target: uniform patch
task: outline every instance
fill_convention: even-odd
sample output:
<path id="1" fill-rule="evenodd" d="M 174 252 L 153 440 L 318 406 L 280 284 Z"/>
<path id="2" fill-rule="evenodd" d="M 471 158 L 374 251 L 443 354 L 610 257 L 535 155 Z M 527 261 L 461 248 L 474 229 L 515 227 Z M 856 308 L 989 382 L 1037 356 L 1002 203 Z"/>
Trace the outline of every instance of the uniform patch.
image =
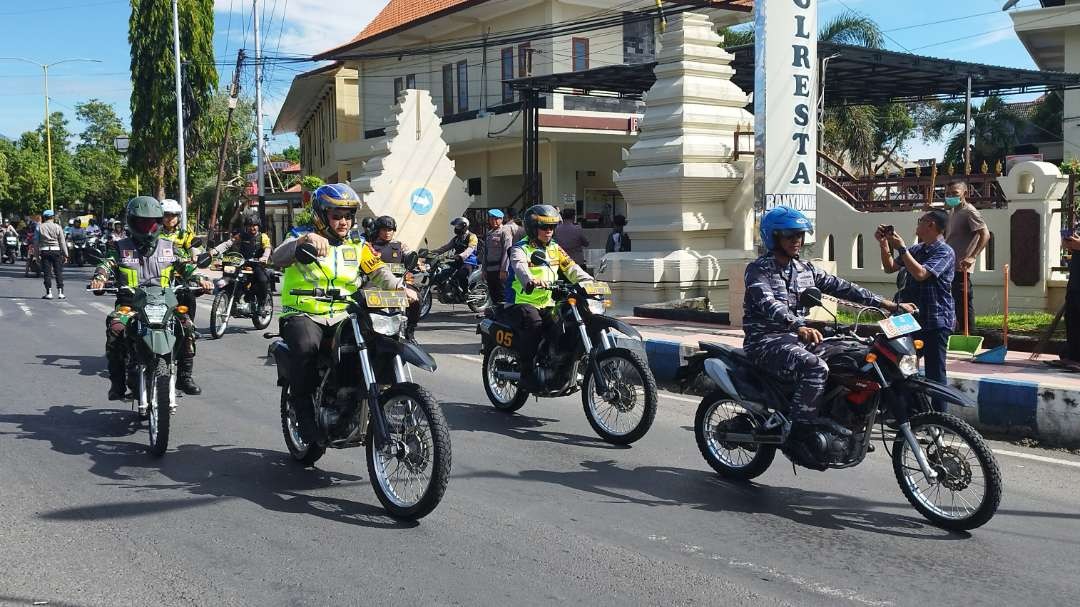
<path id="1" fill-rule="evenodd" d="M 138 263 L 138 258 L 135 250 L 121 250 L 122 264 L 133 264 Z"/>
<path id="2" fill-rule="evenodd" d="M 366 274 L 370 274 L 374 272 L 385 265 L 381 258 L 370 245 L 365 245 L 362 250 L 360 264 L 361 270 Z"/>
<path id="3" fill-rule="evenodd" d="M 341 251 L 343 260 L 345 265 L 350 266 L 357 266 L 358 262 L 357 253 L 355 249 L 351 248 L 343 248 Z"/>

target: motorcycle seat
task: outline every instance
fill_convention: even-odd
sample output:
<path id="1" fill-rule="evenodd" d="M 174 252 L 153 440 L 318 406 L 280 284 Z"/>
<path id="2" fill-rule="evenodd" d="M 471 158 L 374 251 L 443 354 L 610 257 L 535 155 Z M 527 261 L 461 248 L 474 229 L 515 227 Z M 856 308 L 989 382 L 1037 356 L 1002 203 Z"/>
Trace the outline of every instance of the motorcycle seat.
<path id="1" fill-rule="evenodd" d="M 743 349 L 719 343 L 709 342 L 699 342 L 699 348 L 709 354 L 722 355 L 736 360 L 740 362 L 744 362 L 749 365 L 750 361 Z"/>

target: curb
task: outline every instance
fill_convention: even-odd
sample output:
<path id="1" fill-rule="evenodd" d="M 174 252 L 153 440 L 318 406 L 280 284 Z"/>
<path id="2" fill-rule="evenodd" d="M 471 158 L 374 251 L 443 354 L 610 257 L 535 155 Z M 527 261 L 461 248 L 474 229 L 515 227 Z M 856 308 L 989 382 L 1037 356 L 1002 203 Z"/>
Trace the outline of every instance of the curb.
<path id="1" fill-rule="evenodd" d="M 1047 384 L 985 377 L 963 372 L 949 372 L 949 383 L 967 395 L 977 406 L 973 408 L 951 406 L 949 411 L 976 427 L 980 432 L 1006 436 L 1034 438 L 1051 445 L 1069 447 L 1080 447 L 1080 391 Z M 645 338 L 644 345 L 649 364 L 658 383 L 668 387 L 672 386 L 677 372 L 687 356 L 698 351 L 695 347 L 673 341 Z"/>

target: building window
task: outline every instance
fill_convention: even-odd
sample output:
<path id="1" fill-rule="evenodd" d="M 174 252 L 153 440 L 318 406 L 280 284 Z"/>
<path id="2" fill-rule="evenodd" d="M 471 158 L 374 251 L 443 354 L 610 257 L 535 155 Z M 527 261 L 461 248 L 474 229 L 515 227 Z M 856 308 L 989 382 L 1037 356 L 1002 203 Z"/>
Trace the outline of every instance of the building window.
<path id="1" fill-rule="evenodd" d="M 404 79 L 399 77 L 394 79 L 394 94 L 393 98 L 395 104 L 399 102 L 400 96 L 404 88 Z"/>
<path id="2" fill-rule="evenodd" d="M 989 240 L 983 252 L 984 270 L 990 271 L 996 269 L 995 250 L 995 240 L 993 232 L 991 232 Z"/>
<path id="3" fill-rule="evenodd" d="M 654 22 L 650 20 L 638 21 L 632 19 L 636 13 L 624 13 L 623 34 L 623 41 L 624 63 L 630 65 L 648 63 L 655 60 L 655 37 Z"/>
<path id="4" fill-rule="evenodd" d="M 467 112 L 469 108 L 468 75 L 468 68 L 467 61 L 462 61 L 457 63 L 457 99 L 458 107 L 457 109 L 459 113 Z"/>
<path id="5" fill-rule="evenodd" d="M 583 71 L 589 69 L 589 40 L 585 38 L 572 38 L 573 71 Z"/>
<path id="6" fill-rule="evenodd" d="M 502 102 L 507 103 L 512 102 L 514 98 L 513 89 L 507 81 L 514 79 L 514 51 L 512 47 L 502 49 L 501 54 L 501 66 L 502 92 Z"/>
<path id="7" fill-rule="evenodd" d="M 532 75 L 532 55 L 530 42 L 518 45 L 518 77 L 528 77 Z"/>
<path id="8" fill-rule="evenodd" d="M 410 90 L 414 90 L 417 88 L 416 83 L 416 74 L 409 74 L 405 76 L 405 89 Z"/>
<path id="9" fill-rule="evenodd" d="M 453 64 L 448 64 L 443 66 L 442 71 L 443 105 L 443 117 L 454 115 L 454 81 L 453 76 L 454 72 L 454 68 Z"/>
<path id="10" fill-rule="evenodd" d="M 864 269 L 863 244 L 863 238 L 862 234 L 857 234 L 853 242 L 852 259 L 852 269 Z"/>
<path id="11" fill-rule="evenodd" d="M 469 196 L 480 196 L 482 193 L 482 179 L 479 177 L 472 178 L 468 178 L 466 183 L 467 185 L 467 192 Z"/>

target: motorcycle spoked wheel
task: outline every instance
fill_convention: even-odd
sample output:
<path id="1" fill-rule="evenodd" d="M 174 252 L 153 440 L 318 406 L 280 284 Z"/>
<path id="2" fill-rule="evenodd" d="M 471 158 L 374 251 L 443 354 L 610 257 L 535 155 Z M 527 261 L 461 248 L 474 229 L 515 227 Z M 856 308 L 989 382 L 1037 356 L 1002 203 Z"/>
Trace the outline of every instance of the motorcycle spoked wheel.
<path id="1" fill-rule="evenodd" d="M 426 317 L 431 311 L 433 303 L 433 296 L 430 288 L 423 289 L 423 293 L 419 316 L 421 320 Z"/>
<path id="2" fill-rule="evenodd" d="M 175 375 L 167 358 L 161 356 L 157 361 L 157 367 L 152 370 L 144 370 L 146 376 L 148 411 L 149 449 L 152 455 L 159 457 L 163 456 L 167 450 L 171 424 L 170 396 L 175 388 Z"/>
<path id="3" fill-rule="evenodd" d="M 256 307 L 256 312 L 250 316 L 254 327 L 259 330 L 265 329 L 270 325 L 274 312 L 274 303 L 273 296 L 268 294 L 260 305 Z"/>
<path id="4" fill-rule="evenodd" d="M 772 446 L 739 444 L 719 441 L 715 437 L 718 431 L 748 433 L 761 429 L 761 422 L 723 392 L 715 391 L 703 398 L 697 410 L 694 427 L 696 441 L 700 452 L 708 464 L 722 477 L 735 480 L 750 480 L 764 473 L 774 460 L 776 448 Z"/>
<path id="5" fill-rule="evenodd" d="M 950 414 L 933 412 L 916 415 L 910 419 L 911 430 L 922 446 L 931 467 L 939 476 L 934 484 L 927 481 L 903 435 L 898 433 L 894 441 L 892 456 L 894 471 L 902 492 L 915 509 L 936 526 L 955 531 L 967 531 L 983 525 L 993 517 L 1001 501 L 1003 486 L 1001 473 L 991 450 L 979 433 L 964 421 Z"/>
<path id="6" fill-rule="evenodd" d="M 512 381 L 497 378 L 495 374 L 497 370 L 521 372 L 516 352 L 503 346 L 496 345 L 485 350 L 482 368 L 484 389 L 490 401 L 497 410 L 510 413 L 516 412 L 526 403 L 530 394 L 520 388 L 518 384 Z"/>
<path id="7" fill-rule="evenodd" d="M 283 386 L 281 390 L 280 410 L 281 414 L 281 425 L 285 442 L 290 454 L 294 460 L 306 467 L 312 467 L 325 453 L 326 447 L 315 444 L 309 444 L 304 441 L 300 433 L 297 415 L 289 399 L 289 386 Z"/>
<path id="8" fill-rule="evenodd" d="M 212 339 L 220 339 L 224 334 L 226 330 L 231 316 L 232 298 L 229 288 L 222 291 L 215 295 L 211 310 L 210 319 L 210 331 Z"/>
<path id="9" fill-rule="evenodd" d="M 605 376 L 609 385 L 610 400 L 597 393 L 591 366 L 586 372 L 582 393 L 583 409 L 591 427 L 605 441 L 614 444 L 627 445 L 639 440 L 647 433 L 654 420 L 657 408 L 657 385 L 648 365 L 637 352 L 623 348 L 616 348 L 599 353 L 596 365 Z"/>
<path id="10" fill-rule="evenodd" d="M 439 404 L 429 391 L 414 383 L 400 383 L 391 387 L 379 397 L 389 426 L 391 439 L 386 449 L 376 450 L 370 429 L 366 449 L 369 477 L 377 497 L 389 514 L 397 519 L 418 520 L 435 509 L 443 497 L 448 482 L 451 465 L 451 449 L 449 428 Z"/>
<path id="11" fill-rule="evenodd" d="M 466 304 L 472 313 L 480 313 L 490 305 L 490 299 L 487 284 L 482 281 L 477 283 L 475 287 L 466 293 Z"/>

